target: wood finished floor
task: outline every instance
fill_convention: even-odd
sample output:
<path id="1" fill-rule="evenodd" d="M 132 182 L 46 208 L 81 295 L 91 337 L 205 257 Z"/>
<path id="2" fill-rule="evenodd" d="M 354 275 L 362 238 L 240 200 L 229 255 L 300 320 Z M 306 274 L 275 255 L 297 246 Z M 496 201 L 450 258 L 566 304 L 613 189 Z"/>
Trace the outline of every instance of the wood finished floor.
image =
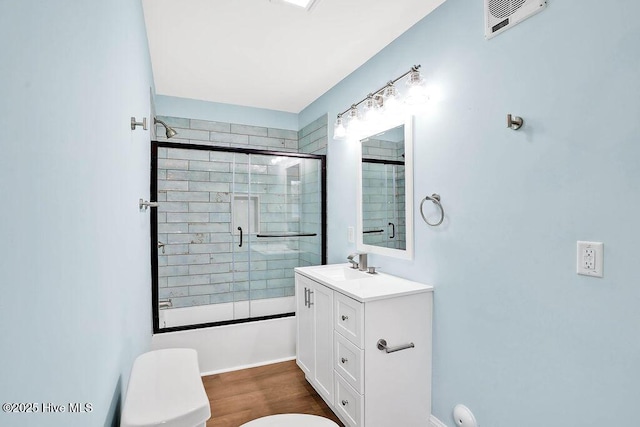
<path id="1" fill-rule="evenodd" d="M 343 425 L 322 399 L 304 378 L 304 374 L 293 360 L 254 368 L 202 377 L 209 400 L 211 409 L 211 419 L 206 423 L 207 427 L 237 427 L 251 420 L 269 415 L 288 413 L 299 413 L 317 415 L 331 419 L 343 427 Z"/>

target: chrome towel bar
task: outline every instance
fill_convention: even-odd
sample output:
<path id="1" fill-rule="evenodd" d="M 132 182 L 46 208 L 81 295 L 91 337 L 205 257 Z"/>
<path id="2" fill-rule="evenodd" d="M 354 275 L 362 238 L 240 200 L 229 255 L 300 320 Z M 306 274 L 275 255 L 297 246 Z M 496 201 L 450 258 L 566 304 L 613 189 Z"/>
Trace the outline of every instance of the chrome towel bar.
<path id="1" fill-rule="evenodd" d="M 415 347 L 414 343 L 412 342 L 403 345 L 392 347 L 388 346 L 386 340 L 384 339 L 379 339 L 377 343 L 377 348 L 382 351 L 383 349 L 386 353 L 390 353 L 399 351 Z"/>

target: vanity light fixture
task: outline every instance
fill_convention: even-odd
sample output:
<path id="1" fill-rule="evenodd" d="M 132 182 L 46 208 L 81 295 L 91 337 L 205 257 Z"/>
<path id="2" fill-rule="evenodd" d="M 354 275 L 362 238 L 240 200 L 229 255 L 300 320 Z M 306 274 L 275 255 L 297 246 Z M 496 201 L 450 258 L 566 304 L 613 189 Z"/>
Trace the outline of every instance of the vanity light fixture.
<path id="1" fill-rule="evenodd" d="M 365 129 L 371 124 L 375 124 L 386 115 L 401 113 L 402 104 L 417 105 L 426 103 L 429 99 L 424 86 L 424 81 L 419 72 L 420 65 L 414 65 L 411 69 L 397 78 L 388 82 L 385 86 L 369 94 L 363 99 L 337 115 L 337 119 L 334 125 L 334 139 L 343 139 L 348 136 L 357 136 L 361 130 Z M 396 83 L 407 76 L 408 92 L 402 103 Z M 364 104 L 363 110 L 364 114 L 360 115 L 358 108 L 361 104 Z M 346 113 L 348 119 L 346 125 L 344 119 Z"/>

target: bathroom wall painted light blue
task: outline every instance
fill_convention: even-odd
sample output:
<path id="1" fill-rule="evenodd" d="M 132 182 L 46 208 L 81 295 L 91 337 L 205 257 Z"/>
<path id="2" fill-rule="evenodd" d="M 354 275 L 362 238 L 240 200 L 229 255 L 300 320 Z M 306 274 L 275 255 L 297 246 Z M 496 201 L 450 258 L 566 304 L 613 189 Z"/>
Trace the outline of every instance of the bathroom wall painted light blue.
<path id="1" fill-rule="evenodd" d="M 415 260 L 409 262 L 374 256 L 369 262 L 385 271 L 436 286 L 434 311 L 433 414 L 452 427 L 452 406 L 461 402 L 472 409 L 482 427 L 597 426 L 631 422 L 623 416 L 637 405 L 637 385 L 640 381 L 638 326 L 640 322 L 640 275 L 637 269 L 637 220 L 640 207 L 640 48 L 640 5 L 632 1 L 550 1 L 547 9 L 491 40 L 483 39 L 483 1 L 449 0 L 347 78 L 300 113 L 301 127 L 328 111 L 331 120 L 353 102 L 418 63 L 428 81 L 439 86 L 443 95 L 430 114 L 415 118 L 415 207 L 426 194 L 440 193 L 447 217 L 442 227 L 430 228 L 415 215 Z M 330 140 L 328 158 L 329 262 L 343 262 L 354 246 L 347 242 L 347 227 L 355 224 L 356 160 L 353 144 Z M 576 240 L 604 241 L 604 279 L 576 275 Z M 522 116 L 526 125 L 517 132 L 506 128 L 506 113 Z"/>
<path id="2" fill-rule="evenodd" d="M 155 99 L 157 114 L 160 115 L 232 123 L 292 130 L 299 131 L 298 120 L 298 114 L 280 111 L 197 100 L 161 95 L 157 95 Z"/>
<path id="3" fill-rule="evenodd" d="M 452 427 L 452 406 L 460 401 L 474 410 L 480 424 L 502 427 L 610 425 L 635 404 L 635 385 L 640 383 L 638 330 L 640 293 L 634 255 L 635 219 L 639 205 L 638 182 L 640 75 L 638 4 L 621 0 L 608 3 L 551 1 L 548 9 L 488 42 L 482 36 L 482 1 L 450 0 L 300 114 L 300 128 L 328 111 L 332 119 L 355 100 L 419 62 L 427 79 L 440 85 L 444 96 L 430 115 L 415 119 L 415 204 L 431 192 L 440 192 L 448 216 L 442 228 L 429 228 L 416 218 L 416 259 L 411 262 L 372 257 L 372 264 L 398 275 L 435 284 L 433 413 Z M 150 334 L 148 246 L 148 218 L 136 210 L 137 199 L 148 193 L 148 133 L 128 129 L 129 116 L 149 116 L 150 70 L 141 8 L 137 1 L 115 0 L 111 2 L 8 2 L 0 17 L 0 44 L 5 59 L 0 64 L 0 125 L 3 130 L 0 181 L 3 207 L 0 211 L 2 294 L 0 309 L 2 401 L 64 402 L 85 400 L 94 403 L 94 412 L 87 415 L 0 415 L 1 425 L 22 426 L 27 422 L 50 426 L 111 425 L 134 356 L 147 349 Z M 329 262 L 342 262 L 354 247 L 347 242 L 347 226 L 355 224 L 355 150 L 347 142 L 331 141 L 329 149 Z M 605 242 L 605 278 L 575 276 L 575 241 L 581 239 Z M 505 128 L 506 113 L 524 116 L 525 127 L 517 133 Z"/>
<path id="4" fill-rule="evenodd" d="M 150 346 L 151 332 L 150 293 L 149 215 L 138 211 L 138 198 L 149 196 L 149 131 L 130 129 L 130 116 L 150 118 L 151 68 L 140 0 L 40 1 L 4 2 L 0 16 L 0 125 L 2 129 L 0 163 L 0 237 L 1 296 L 0 303 L 0 401 L 22 403 L 92 403 L 91 414 L 42 414 L 17 414 L 0 412 L 1 426 L 117 426 L 121 400 L 125 392 L 133 359 Z"/>

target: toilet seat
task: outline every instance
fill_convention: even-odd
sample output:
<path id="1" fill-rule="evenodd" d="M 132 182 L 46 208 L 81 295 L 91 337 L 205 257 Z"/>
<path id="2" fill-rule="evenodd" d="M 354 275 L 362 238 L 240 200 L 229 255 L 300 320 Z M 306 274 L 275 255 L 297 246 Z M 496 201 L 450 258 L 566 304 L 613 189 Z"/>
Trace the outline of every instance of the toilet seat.
<path id="1" fill-rule="evenodd" d="M 302 414 L 281 414 L 277 415 L 272 415 L 253 420 L 240 426 L 241 427 L 339 427 L 336 423 L 326 418 L 312 415 Z"/>

